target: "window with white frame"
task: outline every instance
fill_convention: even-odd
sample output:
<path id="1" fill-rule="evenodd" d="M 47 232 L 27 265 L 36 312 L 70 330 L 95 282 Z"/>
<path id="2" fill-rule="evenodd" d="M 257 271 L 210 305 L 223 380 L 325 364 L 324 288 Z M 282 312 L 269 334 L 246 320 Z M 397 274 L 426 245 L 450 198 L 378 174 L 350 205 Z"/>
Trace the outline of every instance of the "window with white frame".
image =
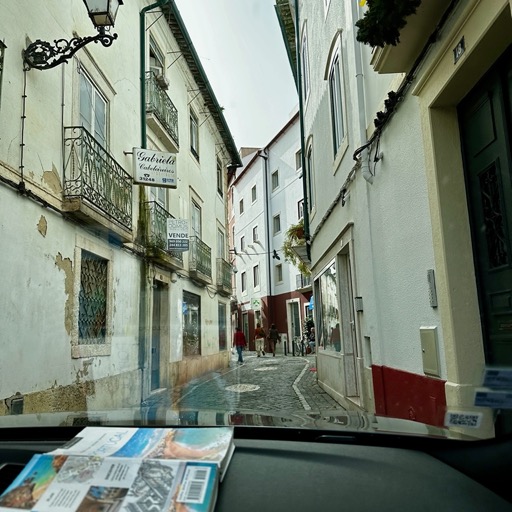
<path id="1" fill-rule="evenodd" d="M 201 208 L 196 202 L 192 200 L 191 209 L 191 226 L 192 236 L 195 236 L 201 239 L 202 224 L 201 213 Z"/>
<path id="2" fill-rule="evenodd" d="M 329 70 L 328 78 L 330 102 L 331 118 L 333 146 L 334 156 L 336 156 L 345 137 L 344 110 L 344 104 L 342 63 L 341 56 L 341 44 L 339 44 L 332 58 Z"/>
<path id="3" fill-rule="evenodd" d="M 307 27 L 306 23 L 303 28 L 302 43 L 301 52 L 302 74 L 303 97 L 305 101 L 308 97 L 310 88 L 309 65 L 308 50 Z"/>
<path id="4" fill-rule="evenodd" d="M 254 226 L 252 232 L 252 241 L 254 242 L 258 242 L 258 226 Z"/>
<path id="5" fill-rule="evenodd" d="M 245 236 L 241 236 L 240 241 L 240 250 L 243 251 L 244 251 L 246 247 L 245 244 Z"/>
<path id="6" fill-rule="evenodd" d="M 302 200 L 298 201 L 297 208 L 298 220 L 302 219 L 304 215 L 304 199 L 300 199 Z"/>
<path id="7" fill-rule="evenodd" d="M 278 214 L 273 217 L 273 234 L 275 235 L 281 231 L 281 225 L 280 214 Z"/>
<path id="8" fill-rule="evenodd" d="M 227 350 L 227 305 L 224 303 L 218 302 L 218 328 L 219 346 L 219 350 Z"/>
<path id="9" fill-rule="evenodd" d="M 221 160 L 217 159 L 217 191 L 221 197 L 223 197 L 224 191 L 223 176 Z"/>
<path id="10" fill-rule="evenodd" d="M 95 139 L 103 148 L 107 148 L 107 103 L 105 98 L 89 78 L 81 67 L 80 69 L 80 123 Z"/>
<path id="11" fill-rule="evenodd" d="M 107 308 L 108 284 L 108 260 L 83 249 L 81 255 L 80 276 L 79 309 L 78 320 L 78 342 L 80 345 L 87 344 L 106 344 Z"/>
<path id="12" fill-rule="evenodd" d="M 254 185 L 251 190 L 252 203 L 254 203 L 255 202 L 257 198 L 257 194 L 256 185 Z"/>
<path id="13" fill-rule="evenodd" d="M 199 128 L 198 119 L 195 113 L 191 109 L 190 111 L 190 149 L 195 158 L 199 161 Z"/>
<path id="14" fill-rule="evenodd" d="M 150 36 L 150 51 L 149 60 L 150 70 L 155 77 L 163 76 L 165 67 L 164 66 L 164 55 L 159 48 L 155 41 Z"/>
<path id="15" fill-rule="evenodd" d="M 302 151 L 300 150 L 295 153 L 295 163 L 296 171 L 299 172 L 302 168 Z"/>
<path id="16" fill-rule="evenodd" d="M 240 215 L 244 213 L 244 202 L 243 197 L 241 200 L 240 198 L 239 205 L 239 213 Z"/>
<path id="17" fill-rule="evenodd" d="M 150 187 L 150 198 L 152 202 L 155 202 L 163 208 L 165 209 L 167 206 L 167 189 L 163 187 Z"/>
<path id="18" fill-rule="evenodd" d="M 73 358 L 77 358 L 110 355 L 112 339 L 112 304 L 114 291 L 112 270 L 113 254 L 112 250 L 90 240 L 77 236 L 77 243 L 75 249 L 74 299 L 77 306 L 73 314 L 73 327 L 71 337 L 71 354 Z"/>
<path id="19" fill-rule="evenodd" d="M 307 151 L 306 158 L 306 185 L 308 204 L 308 208 L 310 212 L 313 209 L 315 205 L 313 172 L 314 172 L 313 165 L 313 153 L 312 144 L 309 144 Z"/>
<path id="20" fill-rule="evenodd" d="M 272 191 L 275 191 L 279 186 L 279 170 L 277 170 L 273 172 L 271 177 L 272 185 Z"/>
<path id="21" fill-rule="evenodd" d="M 226 251 L 225 250 L 225 235 L 223 230 L 219 229 L 218 228 L 217 235 L 217 257 L 219 258 L 226 259 L 225 256 Z"/>
<path id="22" fill-rule="evenodd" d="M 259 266 L 260 265 L 255 265 L 253 268 L 253 284 L 254 288 L 255 288 L 259 287 L 260 283 Z"/>
<path id="23" fill-rule="evenodd" d="M 277 264 L 275 267 L 275 278 L 277 283 L 281 283 L 283 280 L 283 271 L 282 264 Z"/>
<path id="24" fill-rule="evenodd" d="M 247 291 L 247 279 L 246 272 L 242 272 L 241 275 L 241 287 L 242 293 Z"/>

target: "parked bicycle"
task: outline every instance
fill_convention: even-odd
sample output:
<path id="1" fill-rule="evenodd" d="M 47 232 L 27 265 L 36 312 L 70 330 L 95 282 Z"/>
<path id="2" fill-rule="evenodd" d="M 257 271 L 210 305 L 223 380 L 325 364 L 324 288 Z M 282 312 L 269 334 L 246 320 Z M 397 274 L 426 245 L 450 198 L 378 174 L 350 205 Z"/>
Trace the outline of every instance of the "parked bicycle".
<path id="1" fill-rule="evenodd" d="M 304 356 L 305 352 L 305 346 L 303 338 L 300 336 L 296 336 L 294 337 L 293 348 L 293 355 L 296 356 Z"/>

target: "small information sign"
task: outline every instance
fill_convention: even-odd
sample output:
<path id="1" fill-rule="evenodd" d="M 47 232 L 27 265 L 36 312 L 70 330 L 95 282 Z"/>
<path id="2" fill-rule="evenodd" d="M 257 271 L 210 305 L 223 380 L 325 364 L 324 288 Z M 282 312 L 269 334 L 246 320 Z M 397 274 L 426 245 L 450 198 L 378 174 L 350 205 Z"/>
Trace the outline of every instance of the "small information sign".
<path id="1" fill-rule="evenodd" d="M 506 367 L 486 367 L 484 375 L 483 386 L 493 389 L 505 389 L 512 390 L 512 368 Z"/>
<path id="2" fill-rule="evenodd" d="M 480 407 L 487 407 L 497 409 L 512 409 L 512 393 L 503 391 L 499 391 L 477 390 L 475 394 L 475 400 L 474 405 Z"/>
<path id="3" fill-rule="evenodd" d="M 261 310 L 261 299 L 259 298 L 252 298 L 251 301 L 251 309 L 255 311 L 257 311 Z"/>
<path id="4" fill-rule="evenodd" d="M 189 251 L 189 246 L 188 221 L 185 219 L 176 219 L 168 218 L 167 221 L 167 230 L 168 250 L 177 251 Z"/>

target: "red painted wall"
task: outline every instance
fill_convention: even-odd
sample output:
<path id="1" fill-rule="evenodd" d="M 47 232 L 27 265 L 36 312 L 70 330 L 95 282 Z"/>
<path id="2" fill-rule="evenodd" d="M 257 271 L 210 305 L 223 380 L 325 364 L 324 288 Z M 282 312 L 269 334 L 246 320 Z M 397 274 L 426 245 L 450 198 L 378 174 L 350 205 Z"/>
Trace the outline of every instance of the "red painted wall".
<path id="1" fill-rule="evenodd" d="M 301 316 L 305 304 L 309 302 L 312 292 L 302 293 L 294 291 L 270 297 L 266 296 L 261 298 L 261 315 L 263 328 L 267 331 L 274 322 L 279 332 L 288 332 L 287 317 L 287 306 L 286 301 L 292 299 L 300 299 L 300 306 Z M 249 337 L 248 341 L 249 350 L 255 351 L 254 335 L 255 319 L 254 312 L 250 308 L 250 301 L 247 301 L 242 304 L 236 306 L 238 310 L 239 327 L 242 327 L 242 313 L 248 312 L 249 330 Z"/>
<path id="2" fill-rule="evenodd" d="M 378 415 L 412 420 L 436 426 L 443 426 L 446 409 L 445 384 L 444 380 L 411 373 L 384 366 L 372 365 L 372 372 L 376 414 Z"/>

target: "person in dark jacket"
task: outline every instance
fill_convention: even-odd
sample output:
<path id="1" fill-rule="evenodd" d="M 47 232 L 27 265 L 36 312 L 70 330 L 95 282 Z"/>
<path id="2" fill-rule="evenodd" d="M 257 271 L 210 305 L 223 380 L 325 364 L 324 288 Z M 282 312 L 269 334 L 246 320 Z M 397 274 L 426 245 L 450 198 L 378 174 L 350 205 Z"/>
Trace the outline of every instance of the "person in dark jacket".
<path id="1" fill-rule="evenodd" d="M 270 329 L 269 332 L 268 338 L 270 351 L 273 353 L 273 357 L 275 357 L 275 351 L 276 343 L 280 342 L 281 341 L 281 337 L 275 325 L 276 324 L 272 324 Z"/>

